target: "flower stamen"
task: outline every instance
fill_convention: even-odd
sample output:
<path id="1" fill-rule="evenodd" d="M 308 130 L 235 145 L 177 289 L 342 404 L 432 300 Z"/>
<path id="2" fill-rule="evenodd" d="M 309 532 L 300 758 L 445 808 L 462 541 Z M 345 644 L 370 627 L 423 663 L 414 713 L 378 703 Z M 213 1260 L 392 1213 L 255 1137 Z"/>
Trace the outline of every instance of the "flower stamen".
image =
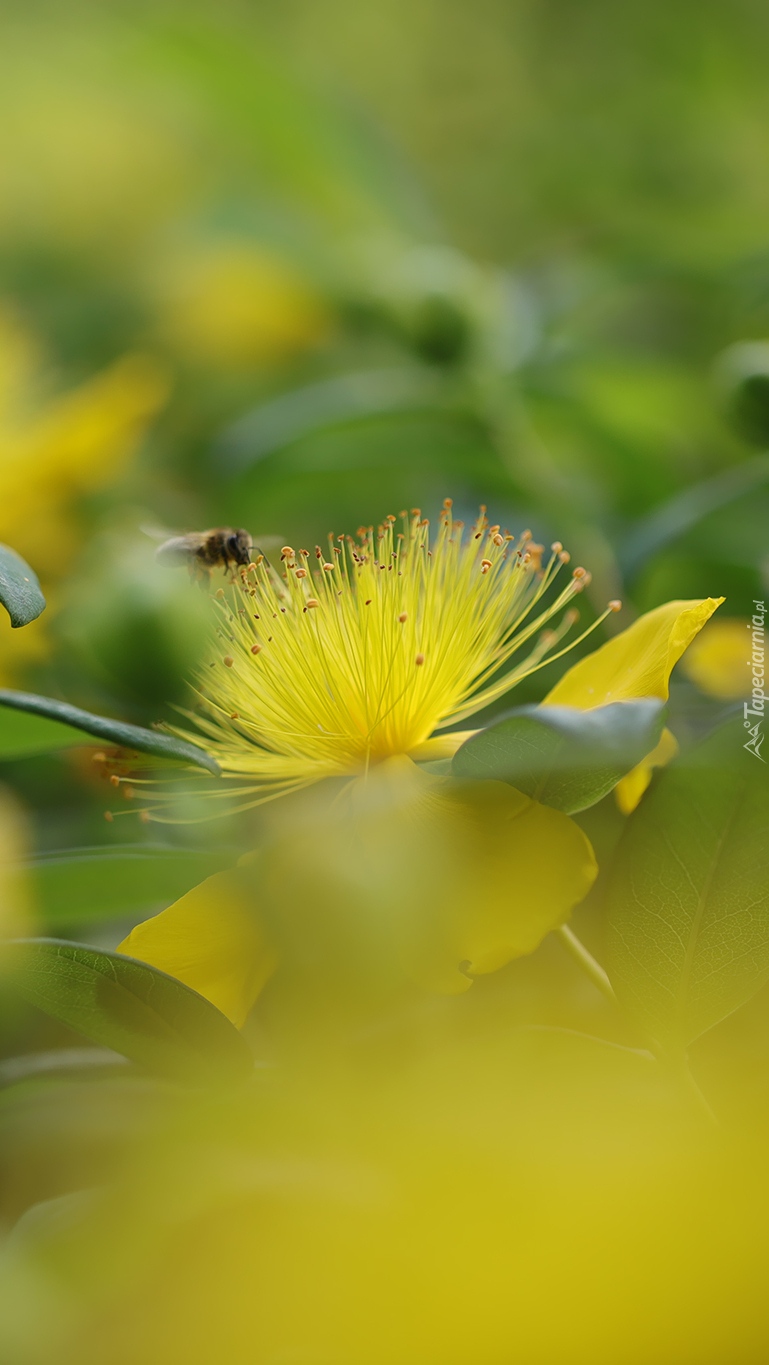
<path id="1" fill-rule="evenodd" d="M 325 778 L 366 772 L 372 763 L 417 750 L 433 734 L 473 715 L 522 680 L 585 639 L 618 605 L 614 603 L 573 642 L 559 647 L 578 617 L 568 604 L 590 583 L 590 575 L 579 565 L 559 592 L 550 592 L 569 555 L 556 540 L 547 557 L 528 529 L 517 540 L 498 525 L 489 526 L 485 506 L 469 530 L 453 518 L 451 499 L 445 500 L 434 541 L 419 509 L 401 515 L 402 531 L 395 532 L 396 518 L 388 515 L 379 527 L 360 527 L 356 537 L 329 537 L 328 558 L 284 545 L 278 570 L 261 556 L 212 599 L 222 637 L 232 644 L 221 669 L 201 669 L 196 690 L 198 711 L 186 714 L 197 731 L 169 727 L 175 733 L 199 743 L 202 735 L 224 774 L 244 785 L 218 788 L 215 795 L 248 798 L 242 810 Z M 517 663 L 512 660 L 528 644 L 531 648 Z"/>

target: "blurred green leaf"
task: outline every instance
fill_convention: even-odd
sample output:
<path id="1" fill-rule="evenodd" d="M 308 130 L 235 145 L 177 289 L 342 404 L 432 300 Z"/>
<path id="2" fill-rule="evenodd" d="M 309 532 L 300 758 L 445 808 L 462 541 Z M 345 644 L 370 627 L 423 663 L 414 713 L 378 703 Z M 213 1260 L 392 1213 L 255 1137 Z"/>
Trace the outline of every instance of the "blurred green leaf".
<path id="1" fill-rule="evenodd" d="M 351 109 L 327 90 L 314 92 L 306 74 L 299 81 L 278 54 L 245 25 L 228 29 L 197 14 L 162 15 L 143 25 L 144 61 L 160 69 L 166 82 L 180 83 L 192 93 L 199 108 L 206 110 L 221 139 L 222 157 L 244 157 L 250 179 L 255 174 L 275 193 L 289 198 L 334 227 L 381 228 L 382 224 L 420 232 L 435 227 L 420 186 L 407 167 L 358 102 Z"/>
<path id="2" fill-rule="evenodd" d="M 6 608 L 10 616 L 12 627 L 18 628 L 28 624 L 40 616 L 46 605 L 37 577 L 32 569 L 16 552 L 6 545 L 0 544 L 0 601 Z"/>
<path id="3" fill-rule="evenodd" d="M 162 1076 L 190 1081 L 233 1082 L 245 1079 L 253 1068 L 253 1058 L 244 1039 L 226 1017 L 206 999 L 176 979 L 131 957 L 53 938 L 9 940 L 2 950 L 2 967 L 6 980 L 30 1003 L 100 1045 L 108 1047 Z"/>
<path id="4" fill-rule="evenodd" d="M 306 435 L 367 417 L 393 412 L 432 407 L 443 394 L 435 376 L 423 368 L 389 367 L 380 369 L 342 374 L 283 394 L 263 404 L 237 421 L 225 430 L 215 444 L 213 455 L 217 468 L 223 463 L 236 472 L 245 469 Z"/>
<path id="5" fill-rule="evenodd" d="M 601 800 L 631 768 L 655 748 L 661 733 L 665 712 L 664 703 L 653 698 L 611 704 L 586 711 L 561 706 L 541 707 L 531 705 L 516 708 L 470 739 L 454 754 L 453 772 L 456 777 L 504 780 L 535 800 L 568 813 L 581 811 Z"/>
<path id="6" fill-rule="evenodd" d="M 138 913 L 171 903 L 208 877 L 232 864 L 232 854 L 147 844 L 112 847 L 99 846 L 47 853 L 31 859 L 23 865 L 30 882 L 33 901 L 42 926 L 53 929 Z"/>
<path id="7" fill-rule="evenodd" d="M 79 1048 L 61 1048 L 49 1051 L 28 1053 L 0 1060 L 0 1088 L 43 1076 L 66 1077 L 82 1075 L 98 1075 L 114 1073 L 114 1067 L 125 1067 L 128 1061 L 123 1055 L 106 1048 L 83 1047 Z"/>
<path id="8" fill-rule="evenodd" d="M 760 455 L 744 461 L 712 477 L 690 486 L 656 509 L 640 522 L 626 538 L 618 553 L 625 574 L 631 576 L 654 554 L 687 531 L 710 513 L 758 488 L 769 480 L 769 455 Z"/>
<path id="9" fill-rule="evenodd" d="M 722 728 L 663 772 L 656 785 L 631 818 L 617 852 L 607 896 L 609 976 L 621 1002 L 661 1047 L 676 1052 L 747 1001 L 769 976 L 769 788 L 766 765 L 742 748 L 746 734 L 741 720 Z"/>
<path id="10" fill-rule="evenodd" d="M 761 447 L 765 447 L 769 438 L 769 344 L 765 341 L 741 341 L 728 346 L 716 361 L 715 376 L 722 393 L 726 413 L 738 432 L 747 440 Z"/>
<path id="11" fill-rule="evenodd" d="M 196 745 L 138 726 L 95 715 L 64 702 L 24 692 L 0 689 L 0 705 L 45 717 L 96 737 L 108 743 L 155 756 L 167 761 L 191 763 L 218 775 L 220 770 L 214 758 Z M 59 741 L 50 747 L 63 747 L 59 736 Z"/>

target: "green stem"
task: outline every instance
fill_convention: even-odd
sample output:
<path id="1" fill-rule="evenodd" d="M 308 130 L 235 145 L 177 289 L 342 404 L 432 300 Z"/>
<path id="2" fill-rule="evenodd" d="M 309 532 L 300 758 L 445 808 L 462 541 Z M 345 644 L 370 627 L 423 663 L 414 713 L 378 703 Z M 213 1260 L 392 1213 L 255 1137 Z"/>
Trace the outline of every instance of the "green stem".
<path id="1" fill-rule="evenodd" d="M 719 1126 L 717 1119 L 690 1071 L 686 1057 L 673 1057 L 663 1052 L 652 1043 L 650 1049 L 659 1064 L 677 1081 L 686 1097 L 697 1111 L 715 1126 Z M 619 1004 L 606 972 L 568 926 L 563 925 L 554 931 L 570 955 L 604 996 L 614 1004 Z"/>
<path id="2" fill-rule="evenodd" d="M 672 1058 L 659 1052 L 655 1054 L 662 1067 L 669 1072 L 678 1083 L 684 1095 L 689 1102 L 691 1107 L 716 1127 L 720 1127 L 719 1121 L 699 1087 L 689 1067 L 688 1061 L 685 1055 L 678 1058 Z"/>
<path id="3" fill-rule="evenodd" d="M 568 952 L 603 995 L 614 1004 L 618 1004 L 617 998 L 605 971 L 568 926 L 563 925 L 554 931 Z"/>

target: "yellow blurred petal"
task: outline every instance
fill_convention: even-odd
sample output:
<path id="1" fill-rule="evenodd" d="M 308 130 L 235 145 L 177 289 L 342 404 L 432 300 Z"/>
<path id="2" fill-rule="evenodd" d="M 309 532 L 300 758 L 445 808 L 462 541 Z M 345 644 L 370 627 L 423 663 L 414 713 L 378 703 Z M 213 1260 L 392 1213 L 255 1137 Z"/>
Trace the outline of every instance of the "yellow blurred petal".
<path id="1" fill-rule="evenodd" d="M 242 1026 L 259 994 L 276 967 L 275 955 L 267 943 L 258 917 L 237 873 L 226 871 L 210 877 L 158 915 L 138 925 L 120 945 L 118 951 L 137 958 L 177 978 L 210 1000 L 238 1027 Z"/>
<path id="2" fill-rule="evenodd" d="M 167 394 L 167 379 L 153 359 L 130 355 L 72 392 L 54 400 L 38 416 L 19 427 L 0 429 L 0 472 L 4 494 L 0 503 L 0 537 L 28 558 L 40 574 L 59 577 L 79 543 L 78 529 L 71 516 L 73 501 L 84 493 L 103 486 L 117 478 Z"/>
<path id="3" fill-rule="evenodd" d="M 619 808 L 624 815 L 629 815 L 639 803 L 651 780 L 653 768 L 666 766 L 676 755 L 680 746 L 671 731 L 665 728 L 656 747 L 633 769 L 620 780 L 615 789 L 615 797 Z"/>
<path id="4" fill-rule="evenodd" d="M 472 976 L 496 971 L 512 959 L 533 952 L 548 932 L 566 920 L 572 909 L 588 892 L 598 872 L 591 844 L 576 823 L 563 813 L 536 802 L 504 783 L 493 781 L 463 784 L 448 779 L 431 795 L 432 815 L 440 830 L 440 839 L 432 852 L 434 888 L 421 928 L 407 954 L 412 975 L 424 986 L 443 993 L 460 993 L 468 988 Z"/>
<path id="5" fill-rule="evenodd" d="M 628 628 L 572 667 L 545 698 L 543 705 L 567 705 L 583 709 L 590 709 L 607 703 L 644 697 L 667 698 L 669 677 L 675 664 L 724 598 L 701 600 L 680 600 L 668 602 L 642 616 Z"/>
<path id="6" fill-rule="evenodd" d="M 424 741 L 409 751 L 409 758 L 415 762 L 435 761 L 452 758 L 460 746 L 468 739 L 478 732 L 477 730 L 465 730 L 442 735 L 438 735 Z"/>
<path id="7" fill-rule="evenodd" d="M 8 423 L 14 419 L 18 410 L 23 408 L 29 386 L 42 361 L 33 337 L 5 303 L 0 308 L 0 423 Z"/>
<path id="8" fill-rule="evenodd" d="M 746 619 L 728 618 L 711 622 L 691 645 L 682 664 L 685 674 L 705 693 L 720 700 L 738 700 L 749 696 L 753 685 L 750 658 L 752 650 L 752 623 Z"/>
<path id="9" fill-rule="evenodd" d="M 402 754 L 385 761 L 349 784 L 345 799 L 325 812 L 320 800 L 309 798 L 305 817 L 275 813 L 274 819 L 288 824 L 259 873 L 263 892 L 295 913 L 303 905 L 312 920 L 325 926 L 337 923 L 336 960 L 347 957 L 344 934 L 370 946 L 349 959 L 351 969 L 380 974 L 397 969 L 428 990 L 458 994 L 470 988 L 472 974 L 491 972 L 515 957 L 532 952 L 551 929 L 562 923 L 591 886 L 598 870 L 589 840 L 569 816 L 533 801 L 506 783 L 490 781 L 464 783 L 426 773 Z M 299 935 L 304 945 L 312 928 Z"/>

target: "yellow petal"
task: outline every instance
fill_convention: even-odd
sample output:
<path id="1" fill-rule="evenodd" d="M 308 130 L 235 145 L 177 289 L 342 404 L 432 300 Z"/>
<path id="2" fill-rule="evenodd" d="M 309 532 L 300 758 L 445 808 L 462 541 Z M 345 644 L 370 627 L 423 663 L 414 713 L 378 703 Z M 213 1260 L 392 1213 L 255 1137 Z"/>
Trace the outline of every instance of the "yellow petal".
<path id="1" fill-rule="evenodd" d="M 302 961 L 334 975 L 336 999 L 347 986 L 339 976 L 359 978 L 369 992 L 396 989 L 405 975 L 429 990 L 456 994 L 468 990 L 473 974 L 493 971 L 518 955 L 530 953 L 588 891 L 597 873 L 593 850 L 581 829 L 565 814 L 537 803 L 504 782 L 488 781 L 466 783 L 427 774 L 404 756 L 395 756 L 349 784 L 345 798 L 330 808 L 308 795 L 308 816 L 274 814 L 271 818 L 289 824 L 272 847 L 259 873 L 262 894 L 280 906 L 280 920 L 294 922 L 293 940 Z"/>
<path id="2" fill-rule="evenodd" d="M 705 693 L 720 700 L 738 700 L 749 696 L 753 685 L 750 661 L 752 650 L 752 624 L 749 620 L 725 618 L 709 624 L 688 651 L 682 666 L 688 677 Z"/>
<path id="3" fill-rule="evenodd" d="M 645 697 L 667 698 L 669 677 L 673 667 L 702 627 L 724 599 L 709 598 L 702 600 L 679 600 L 669 602 L 643 615 L 628 628 L 573 666 L 545 698 L 543 705 L 567 705 L 582 709 L 589 709 L 612 702 Z"/>
<path id="4" fill-rule="evenodd" d="M 118 951 L 137 958 L 179 979 L 212 1002 L 238 1027 L 242 1026 L 256 999 L 276 967 L 276 957 L 266 941 L 264 932 L 241 879 L 236 872 L 227 871 L 211 876 L 158 915 L 138 925 L 120 945 Z"/>
<path id="5" fill-rule="evenodd" d="M 620 780 L 615 789 L 615 797 L 619 808 L 624 815 L 629 815 L 639 803 L 651 780 L 653 768 L 665 766 L 676 756 L 679 746 L 673 734 L 665 727 L 656 747 L 634 768 Z"/>
<path id="6" fill-rule="evenodd" d="M 409 752 L 409 758 L 418 763 L 452 758 L 460 746 L 468 739 L 478 732 L 477 730 L 464 730 L 441 735 L 437 735 L 424 741 Z"/>
<path id="7" fill-rule="evenodd" d="M 561 812 L 533 801 L 505 783 L 491 781 L 463 784 L 448 779 L 432 799 L 435 818 L 443 829 L 433 869 L 434 894 L 422 917 L 411 922 L 420 928 L 406 950 L 412 976 L 429 988 L 446 994 L 466 991 L 473 976 L 492 972 L 519 956 L 531 953 L 549 932 L 567 919 L 572 909 L 588 892 L 598 872 L 591 844 L 576 823 Z"/>

